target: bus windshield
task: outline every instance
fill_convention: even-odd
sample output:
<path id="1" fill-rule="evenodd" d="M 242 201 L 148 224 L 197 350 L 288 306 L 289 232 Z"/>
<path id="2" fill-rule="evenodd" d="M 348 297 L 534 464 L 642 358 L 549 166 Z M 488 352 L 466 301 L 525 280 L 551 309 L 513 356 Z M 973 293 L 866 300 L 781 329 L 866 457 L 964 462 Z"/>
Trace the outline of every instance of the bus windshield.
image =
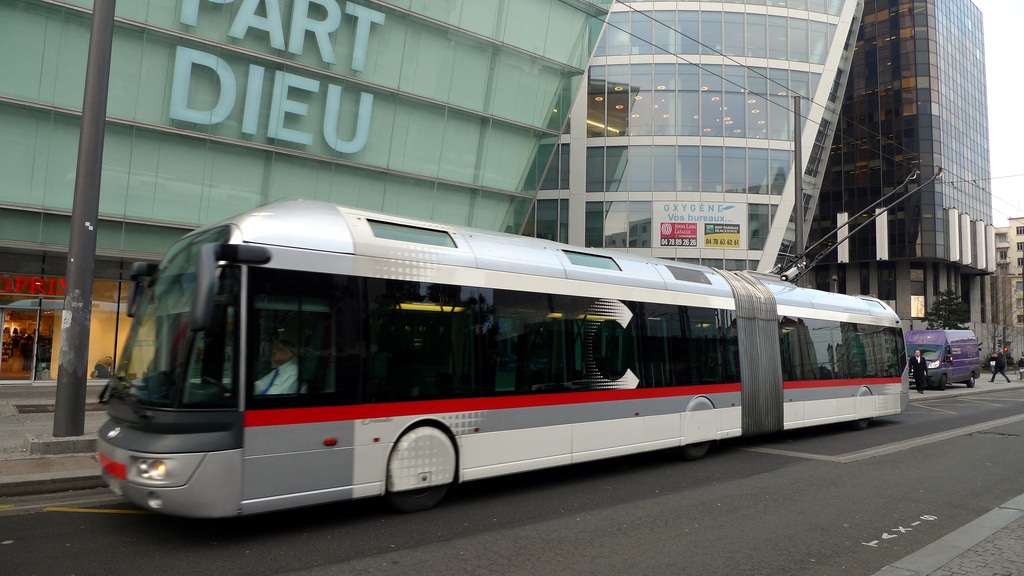
<path id="1" fill-rule="evenodd" d="M 234 368 L 235 326 L 238 269 L 233 266 L 218 270 L 218 288 L 212 323 L 205 331 L 189 332 L 189 321 L 195 288 L 196 271 L 199 249 L 203 244 L 225 241 L 230 233 L 226 227 L 185 239 L 171 250 L 143 295 L 110 390 L 111 400 L 123 400 L 150 407 L 223 408 L 236 405 Z"/>

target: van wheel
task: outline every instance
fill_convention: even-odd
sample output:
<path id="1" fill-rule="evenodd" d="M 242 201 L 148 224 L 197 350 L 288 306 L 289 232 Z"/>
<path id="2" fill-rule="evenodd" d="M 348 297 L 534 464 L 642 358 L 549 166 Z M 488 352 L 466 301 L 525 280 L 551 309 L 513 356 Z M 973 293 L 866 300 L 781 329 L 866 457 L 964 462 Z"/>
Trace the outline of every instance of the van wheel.
<path id="1" fill-rule="evenodd" d="M 968 388 L 973 388 L 975 387 L 976 379 L 975 374 L 972 372 L 969 377 L 969 378 L 966 382 L 967 389 Z"/>
<path id="2" fill-rule="evenodd" d="M 946 390 L 947 386 L 947 381 L 948 379 L 946 374 L 942 374 L 944 375 L 941 375 L 938 384 L 938 390 L 943 391 L 941 390 Z"/>

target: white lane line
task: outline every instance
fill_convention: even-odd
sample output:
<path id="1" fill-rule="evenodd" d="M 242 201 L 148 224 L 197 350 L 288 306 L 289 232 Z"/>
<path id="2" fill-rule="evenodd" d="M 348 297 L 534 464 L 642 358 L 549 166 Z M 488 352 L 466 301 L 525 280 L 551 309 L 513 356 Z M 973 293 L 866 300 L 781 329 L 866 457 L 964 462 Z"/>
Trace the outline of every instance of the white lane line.
<path id="1" fill-rule="evenodd" d="M 762 447 L 749 447 L 740 449 L 751 451 L 807 459 L 827 461 L 842 463 L 850 463 L 896 452 L 992 428 L 1017 422 L 1024 420 L 1024 414 L 991 421 L 912 439 L 893 443 L 877 447 L 835 456 L 823 455 Z"/>

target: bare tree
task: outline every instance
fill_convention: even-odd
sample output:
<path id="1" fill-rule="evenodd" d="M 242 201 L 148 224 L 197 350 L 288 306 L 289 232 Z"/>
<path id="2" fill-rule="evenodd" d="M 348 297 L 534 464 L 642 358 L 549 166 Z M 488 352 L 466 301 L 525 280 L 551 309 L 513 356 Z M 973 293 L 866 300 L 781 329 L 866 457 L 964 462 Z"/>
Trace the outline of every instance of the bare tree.
<path id="1" fill-rule="evenodd" d="M 989 325 L 989 330 L 993 346 L 1002 354 L 1004 347 L 1008 354 L 1012 353 L 1015 317 L 1014 310 L 1014 289 L 1013 278 L 1008 275 L 1008 268 L 1004 265 L 998 265 L 996 274 L 992 279 L 991 287 L 992 295 L 992 320 Z"/>

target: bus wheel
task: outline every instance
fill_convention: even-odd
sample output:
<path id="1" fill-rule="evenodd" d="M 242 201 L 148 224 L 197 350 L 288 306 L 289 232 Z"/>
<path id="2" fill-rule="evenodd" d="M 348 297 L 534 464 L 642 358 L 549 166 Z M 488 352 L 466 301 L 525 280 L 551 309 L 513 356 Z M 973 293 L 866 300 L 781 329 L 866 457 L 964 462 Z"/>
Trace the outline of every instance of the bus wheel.
<path id="1" fill-rule="evenodd" d="M 424 489 L 401 492 L 394 492 L 388 491 L 386 495 L 386 500 L 391 507 L 398 512 L 407 513 L 411 513 L 425 511 L 434 507 L 441 501 L 448 491 L 449 485 L 444 485 Z"/>
<path id="2" fill-rule="evenodd" d="M 938 387 L 939 391 L 946 390 L 947 386 L 947 381 L 948 379 L 946 374 L 942 374 L 939 380 Z"/>
<path id="3" fill-rule="evenodd" d="M 687 461 L 694 461 L 703 458 L 708 452 L 711 442 L 708 441 L 698 443 L 685 445 L 680 448 L 680 453 L 683 459 Z"/>
<path id="4" fill-rule="evenodd" d="M 850 422 L 850 428 L 855 431 L 861 431 L 867 429 L 870 423 L 870 418 L 862 418 Z"/>
<path id="5" fill-rule="evenodd" d="M 405 433 L 394 446 L 388 460 L 386 501 L 395 509 L 406 513 L 424 511 L 436 506 L 446 494 L 455 477 L 456 463 L 455 449 L 448 435 L 434 426 L 420 426 Z"/>

